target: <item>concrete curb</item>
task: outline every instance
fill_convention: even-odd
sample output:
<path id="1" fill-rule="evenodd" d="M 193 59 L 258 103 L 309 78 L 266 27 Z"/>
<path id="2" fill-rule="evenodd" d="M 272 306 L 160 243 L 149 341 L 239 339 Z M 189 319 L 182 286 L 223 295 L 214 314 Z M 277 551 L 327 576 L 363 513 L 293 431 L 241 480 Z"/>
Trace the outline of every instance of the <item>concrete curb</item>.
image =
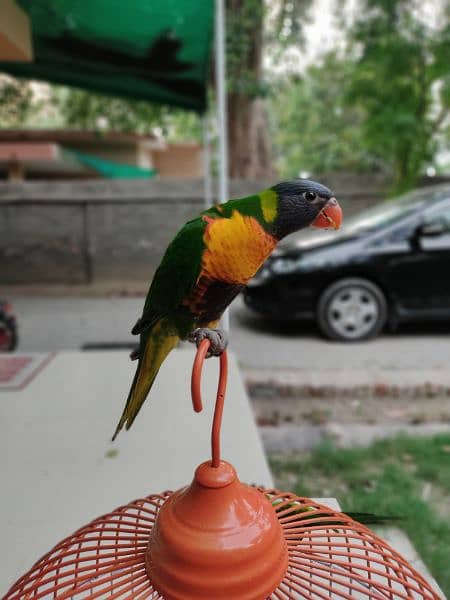
<path id="1" fill-rule="evenodd" d="M 431 436 L 443 433 L 450 433 L 450 423 L 427 423 L 419 425 L 412 425 L 404 423 L 385 423 L 378 425 L 354 424 L 344 424 L 329 423 L 322 426 L 310 425 L 297 425 L 285 424 L 273 427 L 260 425 L 259 430 L 266 453 L 288 453 L 308 451 L 316 447 L 327 440 L 332 441 L 337 447 L 344 448 L 369 446 L 375 441 L 401 434 L 413 436 Z"/>
<path id="2" fill-rule="evenodd" d="M 336 370 L 269 370 L 249 369 L 243 366 L 242 370 L 250 396 L 255 397 L 315 397 L 319 398 L 342 397 L 377 397 L 381 398 L 392 397 L 403 397 L 407 396 L 417 398 L 450 397 L 450 370 L 445 369 L 404 370 L 370 369 L 348 370 L 344 369 Z"/>

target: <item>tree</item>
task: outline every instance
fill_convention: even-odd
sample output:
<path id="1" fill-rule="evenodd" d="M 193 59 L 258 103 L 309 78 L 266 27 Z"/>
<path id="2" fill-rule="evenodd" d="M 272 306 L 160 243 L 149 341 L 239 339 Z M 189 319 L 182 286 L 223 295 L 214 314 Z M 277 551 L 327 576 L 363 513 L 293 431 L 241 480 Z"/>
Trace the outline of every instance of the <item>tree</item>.
<path id="1" fill-rule="evenodd" d="M 365 112 L 358 106 L 350 106 L 346 101 L 347 89 L 352 78 L 353 62 L 347 59 L 337 57 L 335 53 L 327 53 L 321 64 L 310 66 L 302 76 L 291 76 L 274 86 L 275 93 L 270 96 L 270 112 L 273 121 L 272 126 L 278 166 L 281 175 L 288 177 L 297 176 L 301 172 L 309 172 L 315 175 L 341 170 L 356 171 L 380 170 L 385 166 L 381 157 L 366 148 L 362 128 Z"/>
<path id="2" fill-rule="evenodd" d="M 270 176 L 271 170 L 269 143 L 267 136 L 266 118 L 261 100 L 262 88 L 262 46 L 264 7 L 262 0 L 227 0 L 227 65 L 228 87 L 228 129 L 229 151 L 229 172 L 232 177 L 252 178 Z"/>
<path id="3" fill-rule="evenodd" d="M 263 0 L 227 0 L 227 51 L 228 105 L 229 170 L 230 176 L 240 178 L 258 178 L 271 177 L 274 173 L 271 155 L 271 142 L 268 129 L 265 101 L 268 87 L 263 81 L 262 54 L 264 44 L 279 56 L 286 47 L 301 40 L 300 35 L 306 11 L 312 0 L 280 0 L 266 5 Z"/>
<path id="4" fill-rule="evenodd" d="M 421 4 L 416 0 L 361 0 L 360 16 L 350 30 L 350 49 L 355 60 L 355 67 L 347 98 L 351 106 L 360 108 L 366 115 L 363 126 L 367 150 L 383 157 L 391 165 L 395 192 L 413 187 L 426 164 L 434 159 L 437 137 L 443 130 L 450 112 L 450 29 L 449 20 L 444 18 L 439 27 L 421 17 Z"/>

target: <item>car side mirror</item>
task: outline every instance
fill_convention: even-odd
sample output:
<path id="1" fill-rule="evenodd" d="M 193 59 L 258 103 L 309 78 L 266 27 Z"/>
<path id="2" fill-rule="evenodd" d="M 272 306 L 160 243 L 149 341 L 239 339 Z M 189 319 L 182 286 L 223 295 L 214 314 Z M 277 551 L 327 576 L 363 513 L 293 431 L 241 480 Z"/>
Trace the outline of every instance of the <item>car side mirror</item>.
<path id="1" fill-rule="evenodd" d="M 449 228 L 441 221 L 436 221 L 434 222 L 422 223 L 417 226 L 413 232 L 410 239 L 411 246 L 416 250 L 421 250 L 422 246 L 421 241 L 424 237 L 425 238 L 437 237 L 449 231 Z"/>
<path id="2" fill-rule="evenodd" d="M 418 238 L 423 237 L 436 237 L 441 235 L 445 233 L 449 228 L 446 228 L 444 223 L 439 221 L 434 221 L 436 222 L 424 223 L 420 224 L 417 228 L 415 234 Z"/>

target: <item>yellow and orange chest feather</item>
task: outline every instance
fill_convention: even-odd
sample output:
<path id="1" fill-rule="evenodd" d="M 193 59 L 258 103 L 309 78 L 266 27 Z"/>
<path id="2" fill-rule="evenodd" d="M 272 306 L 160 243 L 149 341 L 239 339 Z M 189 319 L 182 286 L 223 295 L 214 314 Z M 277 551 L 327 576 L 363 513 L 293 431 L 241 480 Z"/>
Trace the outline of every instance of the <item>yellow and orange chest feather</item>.
<path id="1" fill-rule="evenodd" d="M 245 285 L 260 267 L 276 246 L 276 241 L 271 235 L 267 233 L 255 218 L 240 214 L 236 209 L 230 218 L 216 219 L 211 219 L 206 228 L 204 235 L 205 248 L 202 261 L 202 268 L 200 276 L 212 280 L 219 280 L 235 284 Z"/>

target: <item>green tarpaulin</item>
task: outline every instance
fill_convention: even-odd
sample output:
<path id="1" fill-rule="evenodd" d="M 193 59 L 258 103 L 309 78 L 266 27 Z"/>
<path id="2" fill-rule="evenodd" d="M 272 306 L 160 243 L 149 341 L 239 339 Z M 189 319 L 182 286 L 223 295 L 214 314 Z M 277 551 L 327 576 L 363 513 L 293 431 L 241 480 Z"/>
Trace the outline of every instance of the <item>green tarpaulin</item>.
<path id="1" fill-rule="evenodd" d="M 114 95 L 143 99 L 203 111 L 206 105 L 206 89 L 213 28 L 214 4 L 212 0 L 17 0 L 31 18 L 35 59 L 32 63 L 0 63 L 0 70 L 19 76 L 46 80 L 85 88 Z"/>
<path id="2" fill-rule="evenodd" d="M 78 162 L 96 171 L 105 177 L 110 178 L 153 178 L 158 172 L 154 169 L 148 169 L 122 163 L 115 161 L 107 160 L 94 155 L 84 153 L 70 149 L 65 148 L 64 153 L 68 154 L 75 158 Z"/>

